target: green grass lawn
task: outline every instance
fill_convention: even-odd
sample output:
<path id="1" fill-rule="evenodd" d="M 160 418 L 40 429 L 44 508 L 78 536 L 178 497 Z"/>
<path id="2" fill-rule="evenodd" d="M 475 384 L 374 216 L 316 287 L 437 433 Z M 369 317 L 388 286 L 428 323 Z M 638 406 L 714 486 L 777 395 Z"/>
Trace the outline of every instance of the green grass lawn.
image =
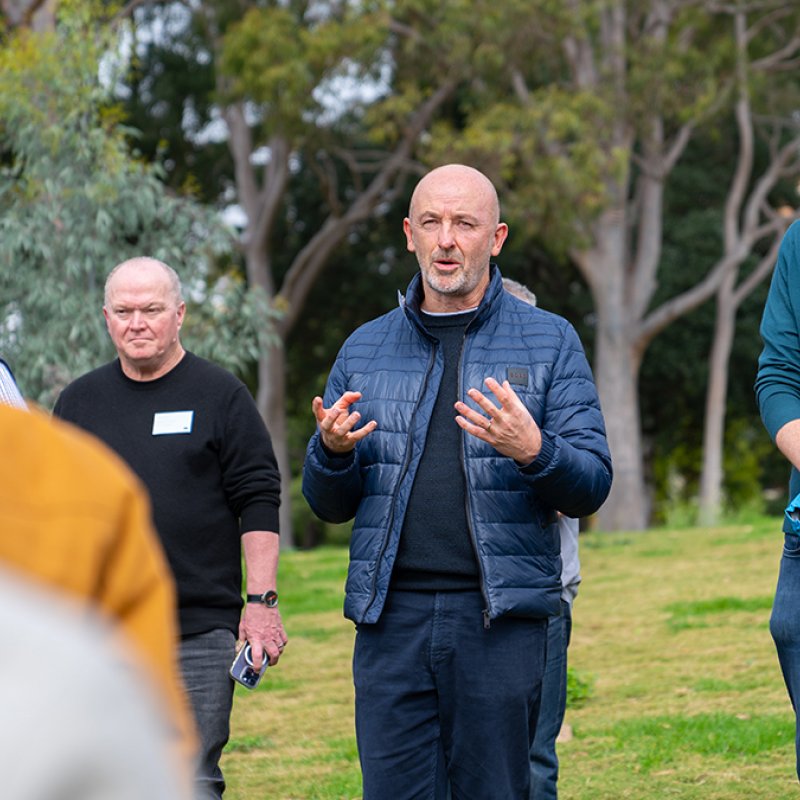
<path id="1" fill-rule="evenodd" d="M 800 797 L 794 772 L 793 717 L 767 626 L 782 542 L 779 520 L 766 520 L 752 524 L 711 529 L 656 530 L 645 533 L 591 534 L 581 536 L 582 586 L 575 604 L 570 663 L 575 673 L 591 685 L 590 698 L 566 713 L 574 738 L 559 746 L 561 800 L 656 800 L 662 798 L 717 800 L 777 800 Z M 278 668 L 268 670 L 261 687 L 252 693 L 237 686 L 232 724 L 232 738 L 223 758 L 229 800 L 347 800 L 360 797 L 360 779 L 353 727 L 351 660 L 354 628 L 340 613 L 347 555 L 341 548 L 283 554 L 281 566 L 281 607 L 290 642 Z"/>

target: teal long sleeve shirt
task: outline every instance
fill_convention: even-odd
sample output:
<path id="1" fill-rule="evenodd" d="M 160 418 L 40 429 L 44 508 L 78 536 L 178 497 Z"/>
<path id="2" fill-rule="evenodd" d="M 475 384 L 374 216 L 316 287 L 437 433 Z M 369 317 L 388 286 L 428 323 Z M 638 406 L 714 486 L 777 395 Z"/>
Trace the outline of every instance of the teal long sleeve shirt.
<path id="1" fill-rule="evenodd" d="M 762 318 L 760 331 L 764 346 L 758 362 L 758 371 L 755 384 L 756 397 L 763 422 L 772 439 L 786 423 L 800 418 L 800 222 L 795 222 L 788 229 L 782 242 Z M 800 474 L 796 468 L 792 468 L 789 489 L 791 498 L 800 493 Z"/>

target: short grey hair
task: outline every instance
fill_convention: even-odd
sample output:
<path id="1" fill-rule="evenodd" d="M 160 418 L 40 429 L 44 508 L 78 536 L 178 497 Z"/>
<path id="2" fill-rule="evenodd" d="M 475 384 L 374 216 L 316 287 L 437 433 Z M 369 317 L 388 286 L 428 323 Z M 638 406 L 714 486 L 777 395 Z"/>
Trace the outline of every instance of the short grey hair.
<path id="1" fill-rule="evenodd" d="M 524 285 L 512 279 L 504 277 L 502 280 L 504 289 L 519 299 L 524 301 L 533 306 L 537 306 L 537 299 L 534 293 Z"/>
<path id="2" fill-rule="evenodd" d="M 112 279 L 118 271 L 124 267 L 138 265 L 151 264 L 159 266 L 164 272 L 168 279 L 170 286 L 170 290 L 178 306 L 183 302 L 182 285 L 178 273 L 171 267 L 165 263 L 157 259 L 146 256 L 141 256 L 128 259 L 118 264 L 111 270 L 106 279 L 104 290 L 104 304 L 108 307 L 110 300 L 109 286 Z"/>

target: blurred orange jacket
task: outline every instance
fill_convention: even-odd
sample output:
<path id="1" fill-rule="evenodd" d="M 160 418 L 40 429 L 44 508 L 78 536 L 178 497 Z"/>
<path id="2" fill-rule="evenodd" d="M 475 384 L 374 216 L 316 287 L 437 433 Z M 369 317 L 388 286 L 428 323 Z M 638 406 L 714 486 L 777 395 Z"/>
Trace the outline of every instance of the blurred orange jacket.
<path id="1" fill-rule="evenodd" d="M 175 589 L 169 568 L 152 524 L 146 491 L 134 474 L 111 450 L 93 437 L 38 410 L 24 411 L 0 404 L 0 559 L 10 569 L 74 596 L 108 618 L 115 629 L 120 629 L 136 662 L 143 666 L 164 702 L 167 721 L 175 727 L 180 768 L 190 785 L 196 733 L 175 658 L 178 640 Z M 42 642 L 40 658 L 47 659 L 47 641 Z"/>

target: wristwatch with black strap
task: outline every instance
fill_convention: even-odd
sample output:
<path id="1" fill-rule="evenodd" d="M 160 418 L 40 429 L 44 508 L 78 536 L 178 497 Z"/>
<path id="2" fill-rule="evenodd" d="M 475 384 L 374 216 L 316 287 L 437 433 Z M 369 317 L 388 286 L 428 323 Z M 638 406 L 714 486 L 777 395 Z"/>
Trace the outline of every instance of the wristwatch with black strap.
<path id="1" fill-rule="evenodd" d="M 247 594 L 246 599 L 248 603 L 260 603 L 269 608 L 274 608 L 278 606 L 278 595 L 276 591 L 272 590 L 268 590 L 260 594 Z"/>

